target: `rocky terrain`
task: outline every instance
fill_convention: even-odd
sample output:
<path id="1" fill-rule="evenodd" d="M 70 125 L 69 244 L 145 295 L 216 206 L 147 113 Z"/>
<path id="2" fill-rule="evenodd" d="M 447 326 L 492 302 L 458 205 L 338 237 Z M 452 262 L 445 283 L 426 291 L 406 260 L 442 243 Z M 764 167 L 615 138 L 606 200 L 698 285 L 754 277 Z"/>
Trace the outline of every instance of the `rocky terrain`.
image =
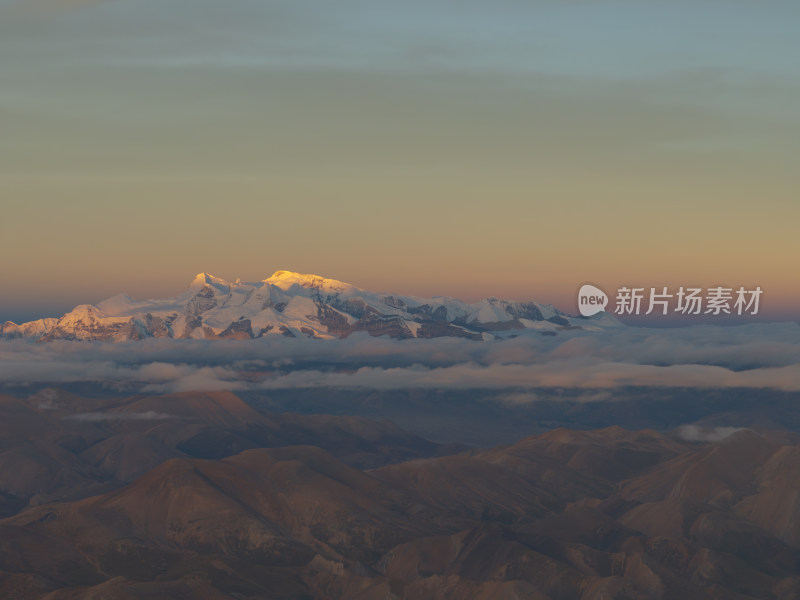
<path id="1" fill-rule="evenodd" d="M 33 599 L 148 598 L 536 599 L 792 599 L 800 596 L 800 483 L 800 438 L 792 433 L 732 429 L 706 436 L 715 442 L 689 442 L 686 435 L 613 427 L 591 431 L 557 429 L 504 446 L 485 449 L 445 448 L 386 423 L 355 417 L 259 412 L 229 393 L 140 396 L 116 400 L 88 399 L 49 389 L 30 398 L 0 398 L 0 510 L 0 597 Z"/>
<path id="2" fill-rule="evenodd" d="M 18 325 L 10 321 L 0 325 L 0 338 L 28 337 L 43 341 L 70 340 L 120 341 L 159 337 L 208 339 L 245 339 L 272 336 L 329 338 L 346 336 L 358 332 L 402 338 L 451 336 L 479 340 L 526 330 L 552 335 L 565 328 L 581 327 L 595 329 L 620 326 L 616 319 L 604 313 L 590 319 L 570 317 L 551 306 L 528 302 L 514 302 L 491 298 L 472 304 L 448 297 L 423 298 L 373 293 L 333 279 L 279 270 L 268 278 L 257 283 L 228 282 L 205 273 L 198 274 L 185 292 L 173 298 L 139 301 L 121 293 L 96 305 L 81 305 L 60 318 L 47 318 Z"/>

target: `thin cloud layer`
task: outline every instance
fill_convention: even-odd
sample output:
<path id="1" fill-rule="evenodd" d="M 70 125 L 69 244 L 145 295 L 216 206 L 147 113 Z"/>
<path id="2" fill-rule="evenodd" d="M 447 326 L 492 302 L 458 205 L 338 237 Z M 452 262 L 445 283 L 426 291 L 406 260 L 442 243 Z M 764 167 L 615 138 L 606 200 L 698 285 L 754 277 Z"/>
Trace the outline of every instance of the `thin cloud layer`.
<path id="1" fill-rule="evenodd" d="M 152 411 L 147 411 L 138 413 L 121 413 L 99 412 L 90 412 L 67 416 L 65 419 L 83 422 L 127 421 L 152 421 L 172 419 L 176 416 Z"/>
<path id="2" fill-rule="evenodd" d="M 478 342 L 452 338 L 401 340 L 355 335 L 343 340 L 286 340 L 210 341 L 159 339 L 113 344 L 74 342 L 34 343 L 23 340 L 0 341 L 0 386 L 37 386 L 90 382 L 113 389 L 152 392 L 289 389 L 294 388 L 369 388 L 383 390 L 403 388 L 488 389 L 582 388 L 600 391 L 625 386 L 720 388 L 767 388 L 800 392 L 800 325 L 789 323 L 720 327 L 706 326 L 667 330 L 632 328 L 602 332 L 573 331 L 550 337 L 531 334 L 504 341 Z M 535 392 L 509 393 L 507 402 L 514 404 L 536 401 Z M 611 395 L 594 391 L 585 402 L 603 401 Z"/>
<path id="3" fill-rule="evenodd" d="M 710 442 L 712 443 L 720 441 L 745 428 L 731 427 L 721 427 L 705 428 L 692 424 L 679 427 L 676 431 L 677 435 L 682 439 L 692 442 Z"/>
<path id="4" fill-rule="evenodd" d="M 24 17 L 38 17 L 70 11 L 84 8 L 109 1 L 107 0 L 18 0 L 15 2 L 0 4 L 0 14 L 5 14 L 9 16 Z"/>
<path id="5" fill-rule="evenodd" d="M 470 364 L 431 369 L 421 367 L 385 369 L 379 368 L 363 368 L 352 374 L 300 371 L 266 381 L 259 386 L 265 389 L 305 387 L 344 387 L 386 389 L 405 388 L 479 389 L 490 388 L 536 388 L 541 387 L 610 388 L 632 386 L 719 388 L 735 387 L 758 388 L 772 388 L 788 391 L 800 391 L 800 365 L 785 367 L 735 371 L 722 367 L 699 365 L 654 366 L 576 358 L 576 359 L 550 361 L 533 365 L 496 365 L 485 367 Z"/>

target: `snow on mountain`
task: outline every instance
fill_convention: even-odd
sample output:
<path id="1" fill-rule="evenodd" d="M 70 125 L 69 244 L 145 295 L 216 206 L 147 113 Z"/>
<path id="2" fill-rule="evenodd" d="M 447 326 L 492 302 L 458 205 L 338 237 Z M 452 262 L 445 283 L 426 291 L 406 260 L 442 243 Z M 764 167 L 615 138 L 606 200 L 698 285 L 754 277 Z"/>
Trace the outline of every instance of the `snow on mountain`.
<path id="1" fill-rule="evenodd" d="M 37 338 L 42 336 L 53 327 L 60 320 L 56 318 L 46 318 L 29 322 L 19 325 L 10 321 L 0 324 L 0 336 L 5 338 L 28 337 L 33 337 Z"/>
<path id="2" fill-rule="evenodd" d="M 621 325 L 613 316 L 602 313 L 591 319 L 566 315 L 553 307 L 532 302 L 515 302 L 490 298 L 471 304 L 449 297 L 424 298 L 374 293 L 343 282 L 314 275 L 279 270 L 267 279 L 255 283 L 229 282 L 206 273 L 198 274 L 183 293 L 170 299 L 136 300 L 125 294 L 120 294 L 94 305 L 80 305 L 60 318 L 43 319 L 20 325 L 8 322 L 0 326 L 0 337 L 30 337 L 46 341 L 58 339 L 116 341 L 160 337 L 207 339 L 243 339 L 270 336 L 329 338 L 346 336 L 359 331 L 398 338 L 456 336 L 477 340 L 529 333 L 556 334 L 560 329 L 580 327 L 597 330 Z"/>
<path id="3" fill-rule="evenodd" d="M 229 293 L 231 286 L 228 282 L 204 272 L 197 275 L 191 283 L 189 287 L 190 290 L 200 290 L 207 286 L 209 286 L 217 290 L 222 293 Z"/>

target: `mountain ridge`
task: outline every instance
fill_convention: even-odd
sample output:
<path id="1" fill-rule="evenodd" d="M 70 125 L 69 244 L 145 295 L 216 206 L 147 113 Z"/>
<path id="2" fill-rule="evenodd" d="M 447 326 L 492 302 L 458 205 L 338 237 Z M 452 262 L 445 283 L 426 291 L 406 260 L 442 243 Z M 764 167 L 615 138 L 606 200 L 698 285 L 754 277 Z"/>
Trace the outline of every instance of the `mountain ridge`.
<path id="1" fill-rule="evenodd" d="M 316 275 L 280 270 L 259 282 L 230 282 L 205 272 L 197 274 L 185 291 L 175 297 L 139 301 L 122 292 L 96 304 L 80 304 L 60 318 L 47 318 L 20 324 L 8 321 L 0 326 L 0 338 L 32 338 L 42 341 L 63 340 L 120 341 L 162 337 L 204 339 L 245 339 L 276 335 L 291 337 L 338 338 L 362 331 L 374 336 L 386 335 L 395 338 L 425 338 L 449 336 L 483 340 L 529 332 L 553 336 L 561 329 L 581 328 L 598 329 L 622 325 L 613 316 L 603 313 L 592 319 L 567 315 L 551 305 L 503 300 L 491 297 L 472 304 L 445 295 L 426 298 L 372 292 L 344 282 Z"/>

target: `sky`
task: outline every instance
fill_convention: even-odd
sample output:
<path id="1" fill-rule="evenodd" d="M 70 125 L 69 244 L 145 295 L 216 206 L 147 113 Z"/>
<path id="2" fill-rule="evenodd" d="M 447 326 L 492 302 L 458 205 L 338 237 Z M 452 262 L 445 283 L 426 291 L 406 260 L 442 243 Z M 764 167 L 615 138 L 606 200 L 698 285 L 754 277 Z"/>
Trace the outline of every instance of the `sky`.
<path id="1" fill-rule="evenodd" d="M 589 281 L 609 291 L 625 286 L 761 286 L 764 318 L 799 318 L 800 106 L 800 4 L 793 0 L 507 0 L 309 1 L 235 0 L 0 0 L 0 321 L 49 316 L 122 292 L 141 298 L 176 295 L 202 270 L 230 280 L 257 281 L 280 269 L 319 274 L 373 290 L 404 294 L 535 299 L 574 313 L 577 288 Z"/>

